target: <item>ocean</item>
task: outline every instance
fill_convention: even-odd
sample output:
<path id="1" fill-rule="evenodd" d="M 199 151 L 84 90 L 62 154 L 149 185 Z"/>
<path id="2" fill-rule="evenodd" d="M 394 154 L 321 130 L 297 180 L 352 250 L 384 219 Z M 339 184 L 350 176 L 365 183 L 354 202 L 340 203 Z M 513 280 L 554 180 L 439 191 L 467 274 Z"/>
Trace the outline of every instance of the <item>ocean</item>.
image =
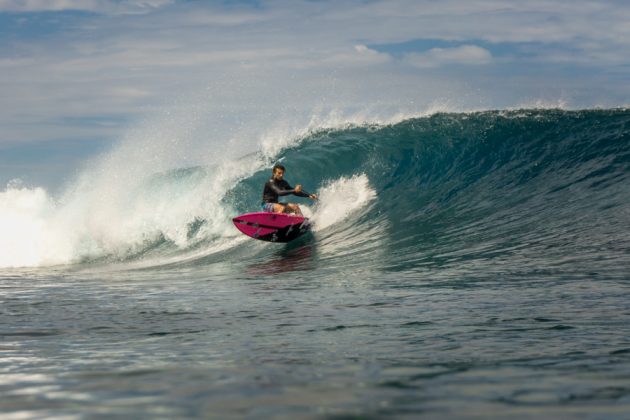
<path id="1" fill-rule="evenodd" d="M 231 155 L 212 164 L 150 170 L 151 152 L 122 150 L 99 159 L 59 194 L 13 181 L 0 194 L 0 412 L 3 418 L 273 418 L 277 419 L 422 418 L 628 418 L 630 411 L 630 111 L 626 109 L 576 110 L 546 109 L 433 114 L 387 123 L 342 124 L 317 127 L 257 150 L 230 144 Z M 318 203 L 294 197 L 313 222 L 313 232 L 287 245 L 254 241 L 237 232 L 230 219 L 235 215 L 258 210 L 263 186 L 275 161 L 285 164 L 287 180 L 321 196 Z M 133 155 L 134 165 L 119 158 Z"/>

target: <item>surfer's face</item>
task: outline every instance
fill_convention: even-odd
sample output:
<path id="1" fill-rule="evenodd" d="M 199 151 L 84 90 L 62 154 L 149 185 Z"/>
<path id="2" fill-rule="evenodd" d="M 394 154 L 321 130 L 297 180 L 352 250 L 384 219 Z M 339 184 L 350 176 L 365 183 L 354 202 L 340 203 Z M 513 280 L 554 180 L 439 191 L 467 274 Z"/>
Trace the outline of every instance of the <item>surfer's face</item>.
<path id="1" fill-rule="evenodd" d="M 284 172 L 282 169 L 278 168 L 276 168 L 273 172 L 273 178 L 276 180 L 280 180 L 283 178 Z"/>

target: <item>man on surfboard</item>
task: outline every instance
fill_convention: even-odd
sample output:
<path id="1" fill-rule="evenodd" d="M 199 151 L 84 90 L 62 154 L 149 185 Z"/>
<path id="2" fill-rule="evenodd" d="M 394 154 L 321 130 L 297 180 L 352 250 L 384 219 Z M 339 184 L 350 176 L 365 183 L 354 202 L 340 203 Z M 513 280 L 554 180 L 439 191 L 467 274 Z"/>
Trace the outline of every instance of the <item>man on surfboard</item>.
<path id="1" fill-rule="evenodd" d="M 283 179 L 285 168 L 282 164 L 276 164 L 272 169 L 272 177 L 266 183 L 264 187 L 262 203 L 262 210 L 266 212 L 289 213 L 293 213 L 302 217 L 302 213 L 299 205 L 292 203 L 279 203 L 278 197 L 292 194 L 301 197 L 307 197 L 313 200 L 317 200 L 317 195 L 308 193 L 302 189 L 300 183 L 294 188 L 290 186 L 288 182 Z"/>

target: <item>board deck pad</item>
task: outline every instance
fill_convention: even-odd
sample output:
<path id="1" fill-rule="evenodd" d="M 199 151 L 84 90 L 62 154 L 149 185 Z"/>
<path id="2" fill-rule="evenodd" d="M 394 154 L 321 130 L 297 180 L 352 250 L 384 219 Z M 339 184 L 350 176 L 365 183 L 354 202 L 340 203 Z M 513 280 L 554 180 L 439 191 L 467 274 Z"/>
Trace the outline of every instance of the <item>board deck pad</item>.
<path id="1" fill-rule="evenodd" d="M 233 218 L 234 225 L 243 233 L 253 238 L 271 242 L 288 242 L 297 238 L 310 230 L 310 223 L 308 218 L 289 214 L 265 212 L 255 212 L 237 216 Z"/>

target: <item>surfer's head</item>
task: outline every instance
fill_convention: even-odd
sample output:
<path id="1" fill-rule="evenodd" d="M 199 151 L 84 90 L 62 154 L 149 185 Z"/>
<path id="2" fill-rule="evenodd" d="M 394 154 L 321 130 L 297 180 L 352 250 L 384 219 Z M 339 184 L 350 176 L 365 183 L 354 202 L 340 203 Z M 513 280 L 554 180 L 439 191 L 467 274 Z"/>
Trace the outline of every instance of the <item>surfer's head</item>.
<path id="1" fill-rule="evenodd" d="M 272 169 L 272 177 L 277 180 L 278 180 L 282 179 L 285 171 L 285 167 L 283 165 L 279 164 L 275 164 Z"/>

